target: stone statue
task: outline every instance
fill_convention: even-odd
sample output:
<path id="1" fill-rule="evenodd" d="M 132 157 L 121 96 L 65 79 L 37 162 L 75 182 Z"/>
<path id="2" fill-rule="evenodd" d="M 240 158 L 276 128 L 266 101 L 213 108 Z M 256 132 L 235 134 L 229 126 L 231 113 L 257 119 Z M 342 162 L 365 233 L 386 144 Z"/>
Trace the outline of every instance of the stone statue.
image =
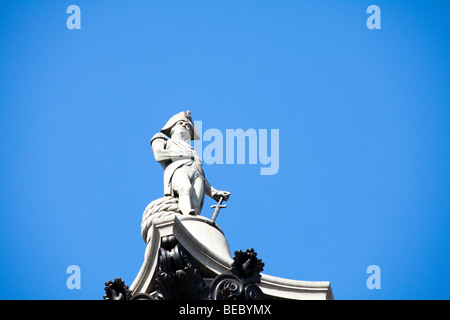
<path id="1" fill-rule="evenodd" d="M 261 274 L 264 264 L 253 249 L 242 251 L 236 251 L 233 259 L 225 234 L 215 221 L 220 208 L 226 207 L 220 203 L 229 199 L 231 193 L 214 189 L 206 179 L 203 171 L 201 159 L 189 143 L 193 139 L 201 139 L 191 119 L 190 111 L 175 114 L 151 140 L 151 145 L 155 158 L 164 168 L 164 196 L 149 203 L 142 216 L 141 235 L 146 244 L 144 260 L 138 274 L 129 288 L 120 277 L 105 283 L 105 300 L 217 300 L 238 301 L 272 299 L 334 299 L 329 282 L 317 282 L 290 280 Z M 218 201 L 211 219 L 200 215 L 205 194 Z"/>
<path id="2" fill-rule="evenodd" d="M 218 201 L 222 198 L 226 202 L 230 196 L 230 192 L 217 190 L 211 186 L 204 174 L 200 157 L 189 143 L 192 140 L 196 140 L 200 139 L 199 135 L 192 121 L 190 111 L 178 113 L 171 117 L 161 130 L 161 132 L 154 135 L 151 140 L 151 145 L 156 161 L 161 164 L 164 170 L 164 196 L 172 196 L 178 198 L 178 203 L 181 213 L 185 215 L 200 215 L 203 204 L 205 194 Z"/>

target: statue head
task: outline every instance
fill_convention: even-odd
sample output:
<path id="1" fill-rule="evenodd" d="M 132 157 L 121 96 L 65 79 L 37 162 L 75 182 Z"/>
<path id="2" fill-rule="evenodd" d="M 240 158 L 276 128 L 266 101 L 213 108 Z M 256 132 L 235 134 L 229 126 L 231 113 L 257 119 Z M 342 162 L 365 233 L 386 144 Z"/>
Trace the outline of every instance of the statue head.
<path id="1" fill-rule="evenodd" d="M 170 137 L 171 137 L 174 130 L 178 130 L 182 131 L 184 130 L 188 130 L 190 135 L 190 140 L 199 140 L 200 137 L 195 127 L 191 118 L 191 114 L 189 110 L 178 113 L 171 117 L 165 125 L 160 131 L 165 134 Z"/>

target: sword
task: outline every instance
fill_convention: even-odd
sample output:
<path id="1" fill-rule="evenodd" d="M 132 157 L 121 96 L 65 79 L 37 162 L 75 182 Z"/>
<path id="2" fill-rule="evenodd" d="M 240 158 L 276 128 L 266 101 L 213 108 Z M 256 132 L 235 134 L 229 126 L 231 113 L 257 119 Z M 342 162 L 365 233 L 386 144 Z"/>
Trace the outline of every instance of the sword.
<path id="1" fill-rule="evenodd" d="M 215 221 L 219 212 L 221 208 L 225 208 L 228 206 L 226 205 L 222 205 L 223 197 L 221 196 L 218 201 L 217 205 L 212 205 L 211 208 L 215 208 L 212 218 L 212 222 L 216 222 Z"/>

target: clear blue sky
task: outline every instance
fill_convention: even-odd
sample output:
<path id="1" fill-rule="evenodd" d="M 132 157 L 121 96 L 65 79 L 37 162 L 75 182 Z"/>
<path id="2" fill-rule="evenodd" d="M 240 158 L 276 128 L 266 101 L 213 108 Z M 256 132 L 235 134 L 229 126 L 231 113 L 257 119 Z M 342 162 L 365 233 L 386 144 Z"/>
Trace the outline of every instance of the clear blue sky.
<path id="1" fill-rule="evenodd" d="M 449 299 L 450 273 L 450 81 L 450 4 L 446 1 L 78 1 L 3 1 L 0 7 L 0 274 L 1 299 L 102 299 L 104 282 L 120 276 L 130 286 L 143 262 L 145 245 L 140 236 L 141 215 L 147 204 L 162 195 L 162 169 L 154 159 L 148 142 L 172 114 L 190 108 L 194 120 L 202 120 L 204 130 L 214 127 L 225 134 L 226 129 L 279 129 L 279 172 L 271 176 L 260 175 L 260 164 L 216 164 L 204 166 L 207 177 L 214 187 L 232 192 L 230 200 L 217 221 L 227 236 L 232 252 L 253 247 L 265 264 L 264 273 L 289 279 L 330 281 L 336 299 Z M 66 8 L 73 3 L 81 8 L 81 30 L 68 30 Z M 381 30 L 368 30 L 366 8 L 373 3 L 381 8 Z M 81 270 L 81 289 L 68 290 L 66 285 L 68 265 L 78 265 Z M 368 290 L 366 268 L 377 264 L 381 270 L 381 289 Z M 203 213 L 210 217 L 212 200 L 207 198 Z"/>

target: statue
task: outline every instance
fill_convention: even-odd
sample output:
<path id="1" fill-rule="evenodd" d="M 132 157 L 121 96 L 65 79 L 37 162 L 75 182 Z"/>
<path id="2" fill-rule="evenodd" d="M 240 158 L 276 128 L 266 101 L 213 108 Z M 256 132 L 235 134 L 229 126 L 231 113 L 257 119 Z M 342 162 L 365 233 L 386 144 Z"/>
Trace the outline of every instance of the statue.
<path id="1" fill-rule="evenodd" d="M 178 198 L 178 205 L 180 210 L 183 215 L 200 215 L 204 200 L 205 194 L 219 202 L 228 200 L 230 196 L 230 192 L 217 190 L 211 186 L 204 174 L 200 157 L 189 143 L 192 140 L 196 140 L 200 139 L 199 135 L 192 121 L 190 111 L 178 113 L 171 117 L 161 130 L 161 132 L 154 135 L 151 140 L 151 145 L 156 161 L 161 164 L 164 170 L 164 196 L 170 196 Z"/>
<path id="2" fill-rule="evenodd" d="M 208 182 L 203 171 L 201 159 L 188 142 L 201 138 L 192 122 L 190 111 L 178 113 L 171 117 L 161 131 L 152 137 L 151 146 L 156 160 L 164 168 L 164 196 L 149 203 L 142 216 L 141 234 L 146 246 L 143 263 L 136 277 L 129 288 L 120 277 L 105 283 L 105 300 L 216 300 L 239 301 L 269 299 L 334 299 L 328 282 L 313 282 L 284 279 L 260 274 L 264 266 L 253 249 L 242 251 L 236 251 L 233 259 L 225 234 L 215 221 L 220 208 L 226 207 L 221 202 L 229 200 L 230 192 L 217 190 Z M 202 208 L 205 194 L 218 201 L 211 219 L 200 215 Z"/>

